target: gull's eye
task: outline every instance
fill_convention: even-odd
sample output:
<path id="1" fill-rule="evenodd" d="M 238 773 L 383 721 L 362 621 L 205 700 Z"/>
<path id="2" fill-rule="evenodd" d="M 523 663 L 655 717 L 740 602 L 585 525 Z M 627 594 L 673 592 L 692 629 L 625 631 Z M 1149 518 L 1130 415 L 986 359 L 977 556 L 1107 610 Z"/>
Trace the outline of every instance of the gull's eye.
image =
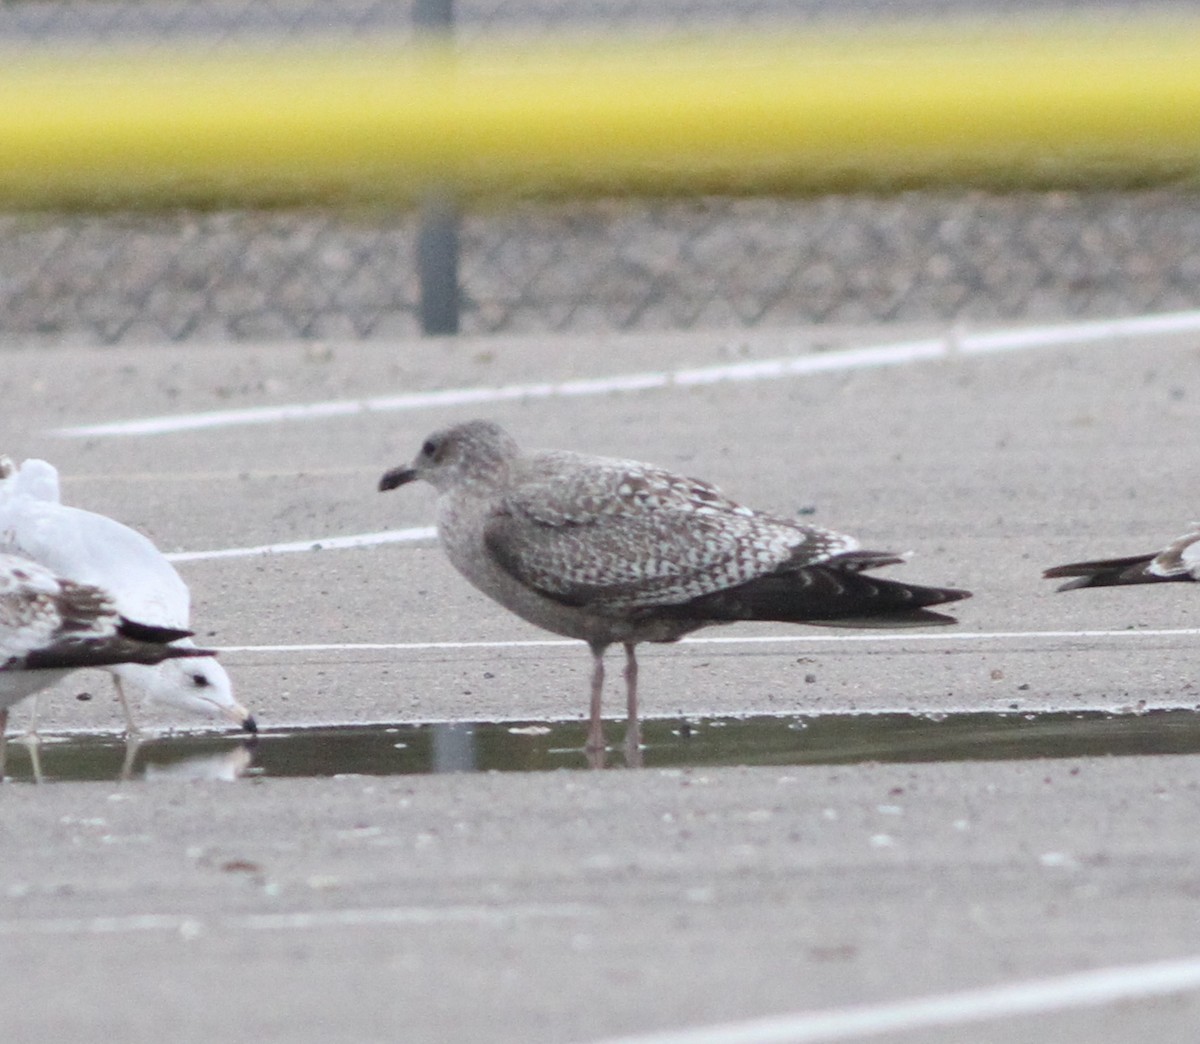
<path id="1" fill-rule="evenodd" d="M 421 451 L 422 455 L 426 457 L 431 458 L 437 453 L 437 444 L 432 440 L 426 440 L 423 445 Z"/>
<path id="2" fill-rule="evenodd" d="M 207 677 L 200 673 L 194 673 L 192 676 L 193 683 L 199 688 L 208 687 L 211 683 Z"/>

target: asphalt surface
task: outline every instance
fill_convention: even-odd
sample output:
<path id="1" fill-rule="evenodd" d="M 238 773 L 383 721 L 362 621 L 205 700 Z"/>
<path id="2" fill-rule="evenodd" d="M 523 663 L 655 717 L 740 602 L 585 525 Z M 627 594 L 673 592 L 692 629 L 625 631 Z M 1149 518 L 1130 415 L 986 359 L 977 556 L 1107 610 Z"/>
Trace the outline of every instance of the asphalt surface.
<path id="1" fill-rule="evenodd" d="M 0 989 L 9 1039 L 585 1041 L 771 1015 L 886 1002 L 1198 954 L 1200 763 L 1188 756 L 1043 761 L 541 773 L 4 786 L 0 793 L 0 927 L 5 957 Z M 777 639 L 650 648 L 642 658 L 643 705 L 647 715 L 818 711 L 1194 707 L 1198 612 L 1192 585 L 1055 594 L 1039 569 L 1074 558 L 1153 550 L 1194 518 L 1190 453 L 1200 419 L 1200 333 L 1107 337 L 1021 350 L 753 381 L 492 402 L 135 436 L 62 437 L 54 428 L 137 417 L 711 366 L 850 349 L 961 329 L 819 329 L 736 333 L 194 348 L 182 353 L 137 348 L 0 351 L 0 451 L 56 462 L 68 501 L 121 517 L 172 551 L 209 551 L 429 525 L 433 491 L 374 492 L 379 473 L 411 456 L 428 430 L 476 414 L 499 419 L 523 442 L 652 460 L 715 481 L 743 502 L 857 534 L 867 545 L 915 552 L 897 576 L 973 589 L 955 627 L 891 637 L 768 626 L 703 631 L 699 637 Z M 522 644 L 547 638 L 475 595 L 428 542 L 184 562 L 199 637 L 222 647 L 241 699 L 267 728 L 336 722 L 583 718 L 589 659 L 583 646 Z M 1194 1040 L 1200 993 L 1172 992 L 1060 1011 L 1051 999 L 1019 1014 L 886 1031 L 872 1040 Z M 120 720 L 105 676 L 77 675 L 42 704 L 41 729 L 118 729 Z M 145 720 L 202 728 L 204 721 L 152 715 Z"/>

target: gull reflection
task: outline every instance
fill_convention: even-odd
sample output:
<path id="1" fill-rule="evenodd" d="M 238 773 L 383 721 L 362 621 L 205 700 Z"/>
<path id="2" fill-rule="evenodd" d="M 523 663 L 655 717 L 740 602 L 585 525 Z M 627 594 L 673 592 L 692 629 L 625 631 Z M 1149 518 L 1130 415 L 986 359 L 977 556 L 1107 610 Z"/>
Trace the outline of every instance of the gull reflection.
<path id="1" fill-rule="evenodd" d="M 255 752 L 253 743 L 244 742 L 226 751 L 189 756 L 165 762 L 146 762 L 141 775 L 145 780 L 223 781 L 233 781 L 243 776 L 252 764 Z"/>

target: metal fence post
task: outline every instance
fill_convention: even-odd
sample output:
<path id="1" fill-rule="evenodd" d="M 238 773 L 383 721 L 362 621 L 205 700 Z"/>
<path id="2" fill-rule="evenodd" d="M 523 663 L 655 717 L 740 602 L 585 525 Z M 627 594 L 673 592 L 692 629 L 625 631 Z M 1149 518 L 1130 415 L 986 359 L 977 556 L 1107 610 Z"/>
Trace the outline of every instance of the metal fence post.
<path id="1" fill-rule="evenodd" d="M 426 335 L 459 333 L 460 320 L 459 265 L 459 212 L 456 202 L 448 193 L 432 190 L 421 207 L 417 246 L 417 259 L 420 300 L 419 305 L 422 330 Z M 413 19 L 417 34 L 449 37 L 453 29 L 453 0 L 414 0 Z"/>

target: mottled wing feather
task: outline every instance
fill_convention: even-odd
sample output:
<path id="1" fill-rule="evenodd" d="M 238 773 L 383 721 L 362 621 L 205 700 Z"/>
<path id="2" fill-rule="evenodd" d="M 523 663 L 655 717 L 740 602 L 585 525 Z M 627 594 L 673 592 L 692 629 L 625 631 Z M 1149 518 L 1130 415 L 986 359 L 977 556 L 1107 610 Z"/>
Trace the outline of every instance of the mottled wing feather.
<path id="1" fill-rule="evenodd" d="M 128 662 L 153 664 L 169 658 L 211 655 L 213 651 L 165 644 L 191 632 L 142 624 L 121 617 L 107 593 L 95 587 L 61 579 L 35 562 L 0 554 L 0 670 L 68 669 Z"/>
<path id="2" fill-rule="evenodd" d="M 24 661 L 30 655 L 68 637 L 96 634 L 104 621 L 115 622 L 116 618 L 111 602 L 100 591 L 61 581 L 39 565 L 9 556 L 0 556 L 0 665 L 9 665 Z"/>
<path id="3" fill-rule="evenodd" d="M 24 660 L 24 667 L 31 669 L 72 669 L 84 667 L 103 667 L 126 663 L 153 665 L 169 659 L 213 656 L 215 650 L 156 643 L 130 637 L 121 631 L 111 634 L 78 636 L 70 635 L 61 637 L 50 645 L 30 652 Z"/>
<path id="4" fill-rule="evenodd" d="M 641 464 L 563 454 L 544 454 L 530 458 L 485 528 L 485 546 L 496 563 L 523 583 L 558 601 L 599 611 L 623 611 L 679 603 L 749 581 L 787 564 L 804 567 L 858 547 L 853 538 L 757 513 L 730 500 L 712 485 Z"/>
<path id="5" fill-rule="evenodd" d="M 1175 541 L 1156 556 L 1148 567 L 1148 572 L 1162 577 L 1200 579 L 1200 528 L 1196 528 Z"/>

